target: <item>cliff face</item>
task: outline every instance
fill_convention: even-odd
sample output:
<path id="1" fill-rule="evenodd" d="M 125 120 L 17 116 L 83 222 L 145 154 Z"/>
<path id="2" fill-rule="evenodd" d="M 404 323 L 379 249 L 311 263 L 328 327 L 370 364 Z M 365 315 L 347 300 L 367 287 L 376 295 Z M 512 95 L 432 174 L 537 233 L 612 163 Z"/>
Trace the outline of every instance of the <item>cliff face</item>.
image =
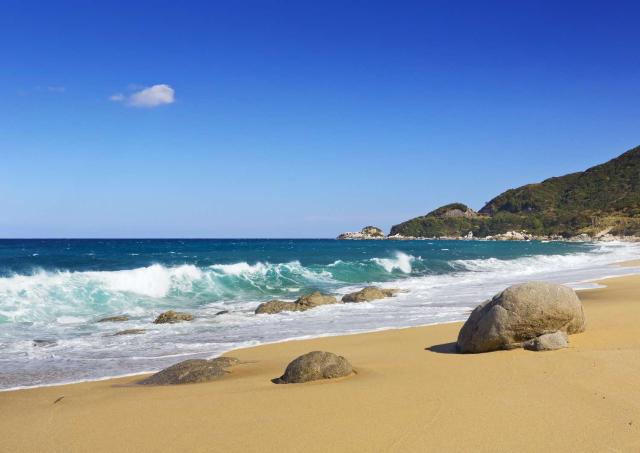
<path id="1" fill-rule="evenodd" d="M 491 200 L 475 215 L 445 215 L 453 209 L 466 212 L 467 207 L 459 203 L 444 206 L 423 216 L 412 219 L 392 227 L 391 234 L 431 237 L 452 236 L 463 236 L 470 232 L 477 236 L 495 235 L 515 230 L 525 230 L 534 234 L 571 236 L 582 233 L 593 234 L 611 227 L 611 233 L 625 235 L 640 234 L 640 147 L 636 147 L 614 159 L 585 171 L 548 179 L 540 183 L 527 185 L 504 192 Z"/>

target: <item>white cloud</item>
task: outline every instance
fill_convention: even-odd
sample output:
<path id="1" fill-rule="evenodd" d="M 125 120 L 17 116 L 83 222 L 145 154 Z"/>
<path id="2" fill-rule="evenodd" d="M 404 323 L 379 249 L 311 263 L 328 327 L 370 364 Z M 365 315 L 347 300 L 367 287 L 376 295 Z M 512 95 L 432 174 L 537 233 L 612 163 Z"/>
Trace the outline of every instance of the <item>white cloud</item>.
<path id="1" fill-rule="evenodd" d="M 175 91 L 172 87 L 166 84 L 158 84 L 150 87 L 146 87 L 127 96 L 121 93 L 117 93 L 109 97 L 109 100 L 117 102 L 124 102 L 134 107 L 151 108 L 166 104 L 172 104 L 175 100 L 174 95 Z"/>

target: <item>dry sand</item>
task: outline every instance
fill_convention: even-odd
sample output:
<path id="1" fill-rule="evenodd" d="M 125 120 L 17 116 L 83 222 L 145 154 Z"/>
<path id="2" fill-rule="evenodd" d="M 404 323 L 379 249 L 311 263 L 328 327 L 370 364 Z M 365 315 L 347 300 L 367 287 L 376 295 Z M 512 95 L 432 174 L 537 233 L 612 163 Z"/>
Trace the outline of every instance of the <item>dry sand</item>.
<path id="1" fill-rule="evenodd" d="M 461 323 L 283 343 L 235 351 L 231 354 L 246 362 L 219 382 L 169 387 L 143 387 L 130 385 L 140 377 L 0 393 L 0 450 L 15 452 L 218 451 L 255 452 L 510 451 L 640 451 L 640 276 L 605 280 L 607 288 L 581 292 L 588 320 L 587 332 L 570 337 L 570 348 L 554 352 L 504 351 L 474 355 L 453 354 L 453 345 Z M 313 350 L 328 350 L 348 357 L 358 374 L 341 380 L 292 385 L 274 385 L 269 380 L 280 375 L 288 362 L 299 354 Z"/>

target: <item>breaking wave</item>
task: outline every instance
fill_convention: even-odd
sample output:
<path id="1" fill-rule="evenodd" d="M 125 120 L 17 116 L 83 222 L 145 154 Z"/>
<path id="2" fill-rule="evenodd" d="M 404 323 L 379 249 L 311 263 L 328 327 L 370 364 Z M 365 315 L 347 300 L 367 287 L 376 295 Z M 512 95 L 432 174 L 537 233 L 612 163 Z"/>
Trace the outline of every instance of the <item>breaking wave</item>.
<path id="1" fill-rule="evenodd" d="M 227 263 L 204 262 L 151 264 L 123 270 L 41 270 L 3 275 L 0 281 L 0 389 L 24 385 L 40 385 L 152 371 L 176 362 L 179 358 L 210 357 L 237 347 L 296 338 L 403 327 L 460 320 L 478 303 L 510 284 L 528 280 L 544 280 L 584 287 L 587 280 L 626 273 L 635 273 L 640 270 L 611 266 L 614 262 L 639 258 L 640 250 L 637 245 L 617 244 L 578 247 L 562 255 L 563 245 L 547 245 L 548 254 L 527 254 L 527 244 L 492 244 L 459 242 L 442 246 L 423 243 L 413 252 L 385 249 L 372 257 L 361 244 L 349 257 L 333 254 L 322 263 L 304 264 L 296 259 L 280 263 L 239 261 Z M 313 289 L 340 295 L 362 288 L 366 283 L 407 290 L 395 297 L 364 304 L 337 304 L 303 312 L 277 315 L 253 315 L 258 303 L 273 298 L 291 300 Z M 171 325 L 156 325 L 151 322 L 158 313 L 168 309 L 184 310 L 194 314 L 195 322 Z M 126 313 L 131 319 L 122 323 L 95 323 L 98 318 Z M 145 335 L 113 336 L 119 329 L 145 329 Z"/>

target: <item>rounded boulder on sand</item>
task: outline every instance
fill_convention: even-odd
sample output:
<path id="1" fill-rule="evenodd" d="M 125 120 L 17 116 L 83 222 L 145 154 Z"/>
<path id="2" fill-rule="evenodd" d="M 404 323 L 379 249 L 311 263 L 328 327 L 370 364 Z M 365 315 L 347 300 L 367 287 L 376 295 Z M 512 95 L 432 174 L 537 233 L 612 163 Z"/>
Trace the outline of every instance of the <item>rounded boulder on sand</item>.
<path id="1" fill-rule="evenodd" d="M 457 351 L 464 353 L 475 353 L 522 347 L 523 343 L 540 336 L 560 331 L 569 334 L 582 332 L 585 327 L 585 319 L 582 304 L 574 290 L 565 286 L 543 282 L 528 282 L 511 286 L 474 309 L 460 331 L 457 342 Z"/>

